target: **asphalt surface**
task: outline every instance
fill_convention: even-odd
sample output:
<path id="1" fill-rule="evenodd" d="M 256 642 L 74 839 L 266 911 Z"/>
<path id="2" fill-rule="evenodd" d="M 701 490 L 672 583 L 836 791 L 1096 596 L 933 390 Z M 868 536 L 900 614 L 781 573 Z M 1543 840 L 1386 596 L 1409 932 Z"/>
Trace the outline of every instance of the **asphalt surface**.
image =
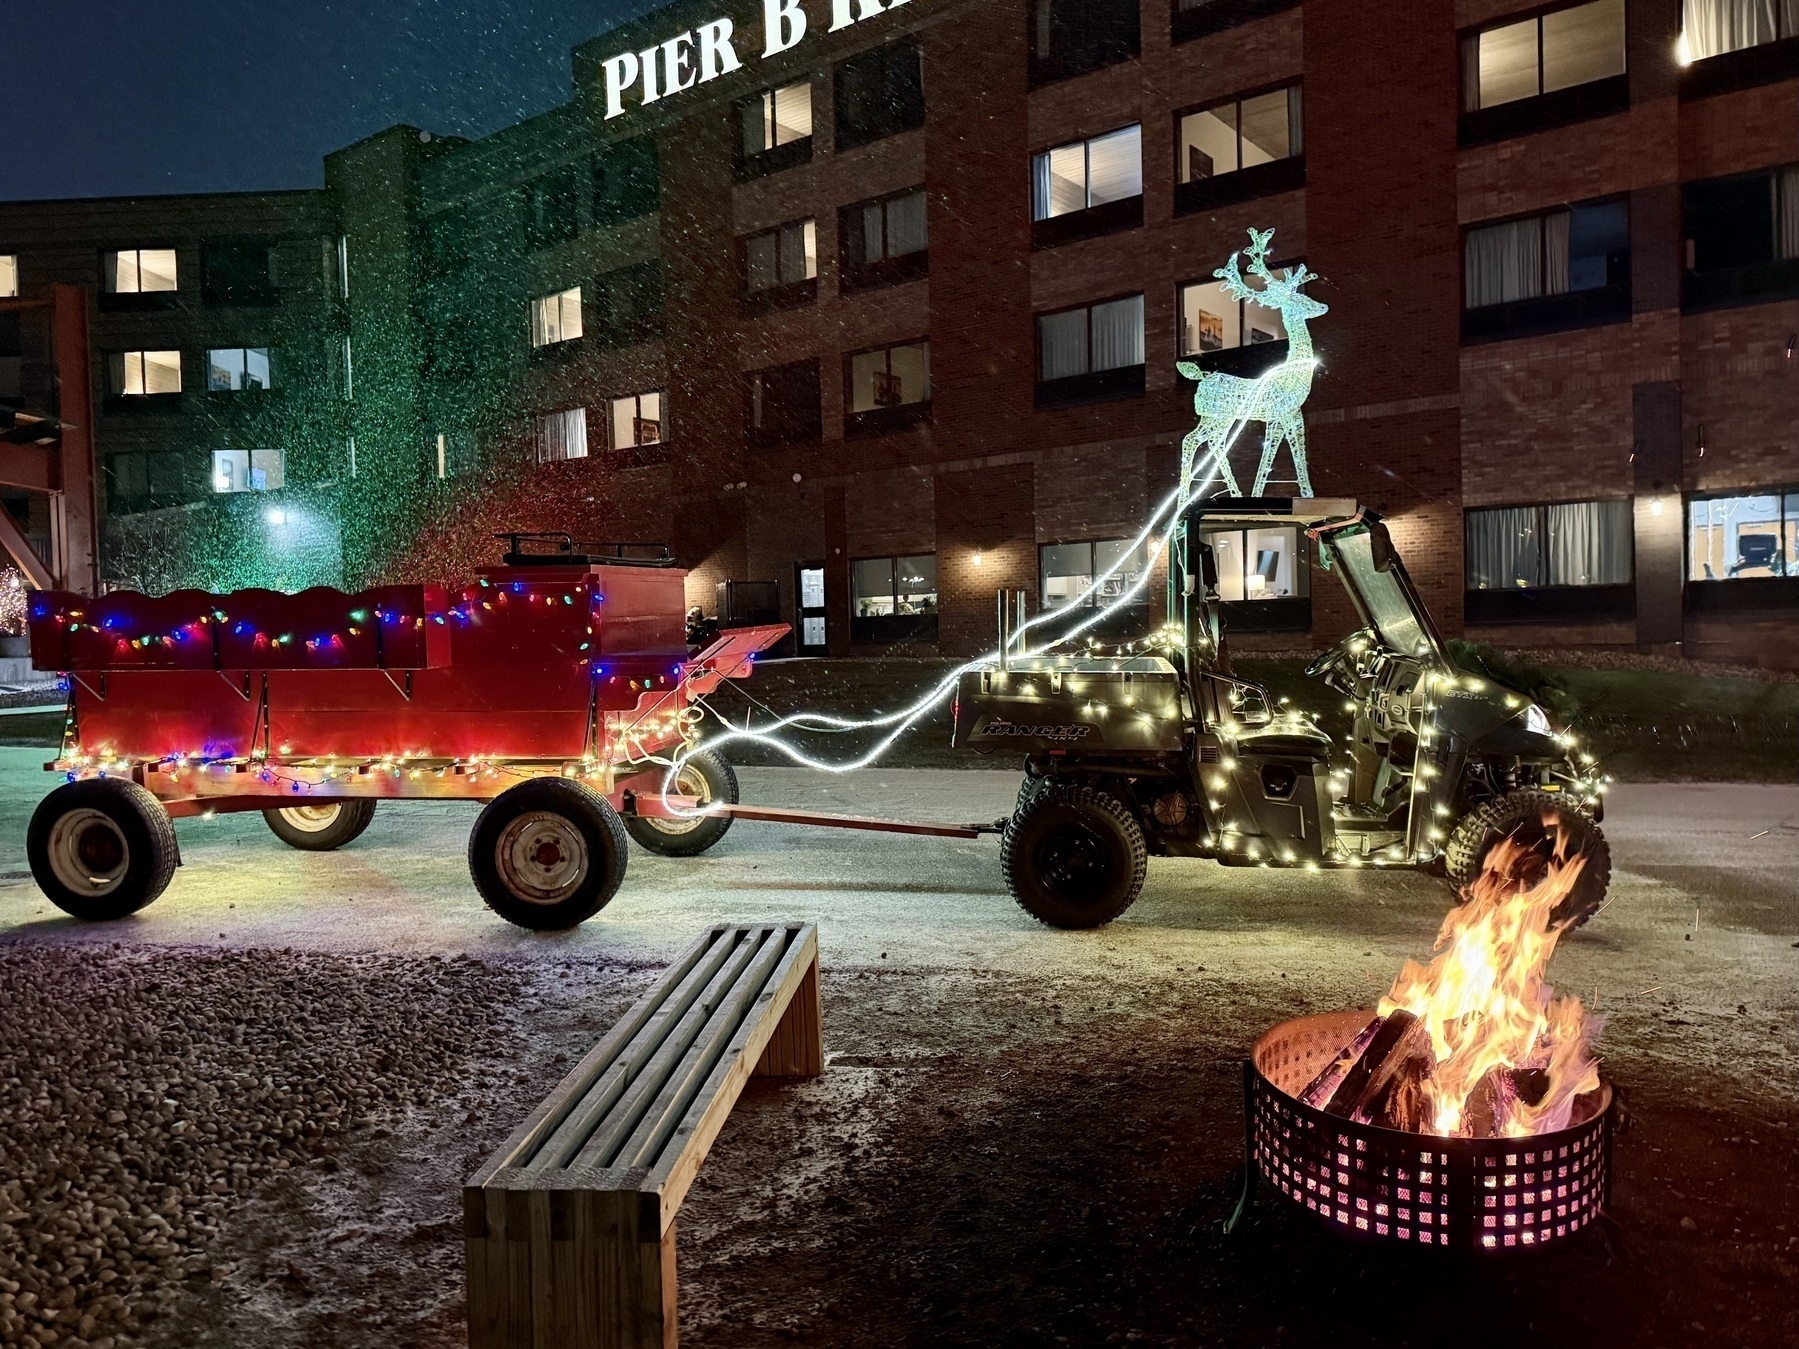
<path id="1" fill-rule="evenodd" d="M 29 880 L 22 848 L 26 819 L 53 782 L 41 751 L 0 750 L 0 942 L 180 961 L 240 949 L 331 958 L 473 956 L 518 978 L 525 992 L 489 1026 L 497 1092 L 420 1111 L 390 1139 L 348 1145 L 346 1169 L 251 1201 L 221 1238 L 242 1274 L 198 1286 L 176 1315 L 174 1344 L 459 1343 L 460 1249 L 453 1218 L 461 1179 L 670 958 L 710 923 L 809 919 L 820 924 L 829 1072 L 815 1083 L 754 1091 L 735 1111 L 682 1214 L 682 1339 L 691 1345 L 1111 1342 L 1150 1337 L 1171 1344 L 1317 1343 L 1438 1343 L 1420 1320 L 1403 1332 L 1280 1270 L 1337 1280 L 1387 1277 L 1308 1247 L 1297 1223 L 1265 1202 L 1246 1244 L 1218 1245 L 1238 1148 L 1237 1061 L 1254 1036 L 1281 1017 L 1374 1004 L 1406 959 L 1426 957 L 1450 898 L 1442 882 L 1410 872 L 1281 873 L 1152 858 L 1144 895 L 1120 920 L 1095 933 L 1054 932 L 1022 913 L 1002 888 L 994 838 L 970 842 L 739 823 L 707 857 L 672 861 L 633 850 L 625 886 L 605 911 L 571 933 L 527 934 L 488 912 L 469 882 L 464 855 L 474 806 L 384 806 L 363 838 L 337 855 L 291 852 L 254 815 L 178 823 L 185 864 L 162 899 L 125 923 L 82 926 L 52 907 Z M 1564 1279 L 1514 1285 L 1478 1342 L 1591 1343 L 1588 1314 L 1644 1343 L 1799 1343 L 1796 1290 L 1795 1101 L 1799 1090 L 1799 787 L 1645 784 L 1615 787 L 1605 827 L 1614 857 L 1613 900 L 1590 926 L 1564 939 L 1549 972 L 1607 1018 L 1600 1045 L 1610 1077 L 1631 1092 L 1639 1127 L 1621 1142 L 1616 1225 L 1626 1253 L 1589 1242 L 1579 1276 L 1595 1291 L 1546 1337 L 1541 1316 L 1563 1301 Z M 835 779 L 791 769 L 741 769 L 746 801 L 917 819 L 991 821 L 1010 810 L 1016 776 L 982 771 L 873 770 Z"/>

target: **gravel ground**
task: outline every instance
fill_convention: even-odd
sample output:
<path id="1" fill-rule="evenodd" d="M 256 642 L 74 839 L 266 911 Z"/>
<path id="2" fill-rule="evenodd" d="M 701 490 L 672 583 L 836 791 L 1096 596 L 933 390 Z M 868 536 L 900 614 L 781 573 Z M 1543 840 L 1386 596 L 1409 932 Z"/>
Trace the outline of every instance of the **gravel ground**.
<path id="1" fill-rule="evenodd" d="M 180 823 L 186 865 L 164 898 L 128 922 L 95 929 L 63 920 L 23 878 L 17 837 L 45 781 L 29 751 L 0 751 L 0 1082 L 8 1124 L 0 1185 L 16 1215 L 0 1249 L 31 1262 L 43 1302 L 96 1285 L 99 1255 L 75 1250 L 103 1198 L 130 1197 L 134 1222 L 173 1199 L 165 1257 L 142 1245 L 140 1328 L 56 1322 L 61 1337 L 239 1349 L 457 1345 L 463 1337 L 459 1186 L 543 1094 L 707 922 L 807 917 L 821 922 L 828 1072 L 813 1083 L 751 1086 L 681 1211 L 681 1332 L 688 1349 L 916 1345 L 1490 1345 L 1775 1346 L 1799 1343 L 1799 896 L 1794 895 L 1799 796 L 1791 788 L 1629 786 L 1611 800 L 1616 903 L 1559 949 L 1551 976 L 1599 1006 L 1608 1074 L 1628 1091 L 1635 1128 L 1620 1142 L 1612 1218 L 1549 1259 L 1470 1271 L 1336 1245 L 1271 1197 L 1227 1240 L 1241 1147 L 1239 1058 L 1256 1033 L 1292 1014 L 1370 1004 L 1406 958 L 1427 952 L 1446 900 L 1439 883 L 1406 872 L 1313 877 L 1157 859 L 1139 904 L 1100 933 L 1052 933 L 1020 914 L 998 885 L 993 845 L 740 826 L 708 857 L 680 862 L 633 853 L 625 890 L 603 914 L 569 935 L 524 935 L 490 915 L 469 888 L 461 853 L 472 811 L 440 805 L 383 811 L 359 843 L 335 857 L 289 853 L 252 817 Z M 784 770 L 748 769 L 749 800 L 919 817 L 986 819 L 1004 810 L 1016 781 L 1007 773 L 892 771 L 826 780 Z M 198 1150 L 172 1144 L 174 1118 L 229 1124 L 232 1110 L 270 1108 L 284 1088 L 304 1095 L 301 1132 L 266 1149 L 266 1128 Z M 89 1121 L 78 1129 L 41 1123 L 50 1106 Z M 335 1118 L 308 1104 L 323 1089 L 340 1098 Z M 47 1179 L 77 1145 L 91 1160 Z M 26 1228 L 57 1238 L 33 1253 Z"/>

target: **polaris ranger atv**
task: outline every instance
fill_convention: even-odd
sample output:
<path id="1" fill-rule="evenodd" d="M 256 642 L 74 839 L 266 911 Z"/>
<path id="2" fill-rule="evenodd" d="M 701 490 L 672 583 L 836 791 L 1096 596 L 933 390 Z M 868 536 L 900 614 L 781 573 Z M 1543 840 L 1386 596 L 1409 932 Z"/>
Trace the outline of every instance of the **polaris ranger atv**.
<path id="1" fill-rule="evenodd" d="M 1143 643 L 1153 654 L 1109 657 L 1015 653 L 1002 630 L 1000 659 L 963 673 L 954 709 L 954 745 L 1024 754 L 1026 777 L 1002 840 L 1002 866 L 1013 897 L 1040 921 L 1062 928 L 1098 927 L 1127 910 L 1143 886 L 1147 854 L 1211 858 L 1225 865 L 1303 868 L 1406 866 L 1444 875 L 1460 890 L 1476 878 L 1493 843 L 1511 834 L 1532 847 L 1526 866 L 1585 854 L 1579 881 L 1555 914 L 1558 921 L 1582 923 L 1602 904 L 1610 876 L 1609 850 L 1601 833 L 1603 779 L 1527 695 L 1456 667 L 1378 516 L 1345 500 L 1221 498 L 1188 506 L 1169 539 L 1168 627 Z M 1348 699 L 1354 717 L 1350 743 L 1339 748 L 1311 717 L 1279 707 L 1264 688 L 1231 673 L 1215 558 L 1205 529 L 1296 524 L 1317 547 L 1320 565 L 1341 578 L 1363 626 L 1312 661 L 1305 671 Z"/>

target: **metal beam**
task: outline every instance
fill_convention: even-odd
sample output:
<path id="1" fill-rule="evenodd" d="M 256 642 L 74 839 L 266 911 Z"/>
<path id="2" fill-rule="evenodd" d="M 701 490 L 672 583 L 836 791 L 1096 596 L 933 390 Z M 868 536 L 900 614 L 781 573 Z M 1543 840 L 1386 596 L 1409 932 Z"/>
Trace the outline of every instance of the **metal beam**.
<path id="1" fill-rule="evenodd" d="M 62 436 L 57 466 L 59 491 L 50 497 L 52 563 L 62 589 L 87 594 L 96 594 L 99 580 L 99 545 L 96 455 L 93 433 L 95 416 L 91 373 L 87 291 L 78 285 L 56 284 L 51 289 L 54 352 Z"/>
<path id="2" fill-rule="evenodd" d="M 19 489 L 40 493 L 50 493 L 57 490 L 54 475 L 54 450 L 39 446 L 6 445 L 0 442 L 0 487 Z"/>
<path id="3" fill-rule="evenodd" d="M 38 555 L 28 539 L 19 528 L 10 511 L 0 505 L 0 542 L 33 586 L 39 589 L 54 589 L 58 586 L 50 568 Z"/>

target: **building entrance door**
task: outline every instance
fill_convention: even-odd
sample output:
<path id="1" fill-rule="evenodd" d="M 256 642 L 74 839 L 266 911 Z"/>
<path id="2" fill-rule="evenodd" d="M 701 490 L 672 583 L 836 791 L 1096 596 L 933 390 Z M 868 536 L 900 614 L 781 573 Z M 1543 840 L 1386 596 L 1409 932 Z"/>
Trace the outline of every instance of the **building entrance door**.
<path id="1" fill-rule="evenodd" d="M 828 639 L 825 592 L 825 563 L 800 563 L 796 568 L 796 622 L 795 626 L 797 649 L 799 655 L 824 655 L 828 648 Z"/>

